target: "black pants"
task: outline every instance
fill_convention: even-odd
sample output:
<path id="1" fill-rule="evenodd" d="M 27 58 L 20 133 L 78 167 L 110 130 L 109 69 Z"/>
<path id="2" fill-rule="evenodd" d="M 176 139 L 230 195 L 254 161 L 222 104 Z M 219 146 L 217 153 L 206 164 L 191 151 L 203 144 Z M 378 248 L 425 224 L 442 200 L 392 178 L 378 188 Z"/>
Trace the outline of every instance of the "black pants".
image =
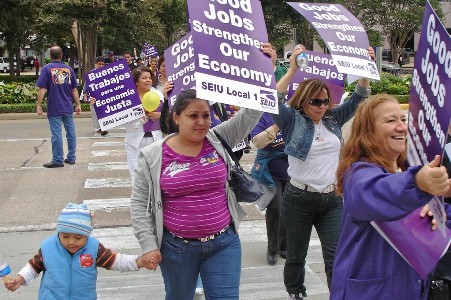
<path id="1" fill-rule="evenodd" d="M 276 192 L 273 198 L 267 208 L 265 216 L 266 222 L 267 235 L 268 243 L 268 250 L 270 253 L 274 253 L 279 250 L 284 252 L 286 249 L 286 230 L 281 216 L 282 204 L 283 192 L 287 181 L 277 179 L 273 178 L 276 188 Z"/>

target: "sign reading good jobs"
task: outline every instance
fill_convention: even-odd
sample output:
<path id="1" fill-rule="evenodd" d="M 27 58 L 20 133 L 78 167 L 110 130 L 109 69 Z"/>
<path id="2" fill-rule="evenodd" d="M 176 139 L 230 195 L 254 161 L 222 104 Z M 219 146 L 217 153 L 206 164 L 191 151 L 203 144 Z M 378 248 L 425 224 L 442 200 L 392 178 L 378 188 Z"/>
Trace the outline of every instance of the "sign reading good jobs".
<path id="1" fill-rule="evenodd" d="M 371 58 L 368 52 L 369 42 L 365 29 L 355 17 L 341 5 L 337 4 L 315 3 L 307 3 L 289 2 L 288 4 L 306 18 L 318 32 L 325 42 L 335 62 L 338 71 L 342 73 L 379 80 L 380 78 L 375 63 Z"/>
<path id="2" fill-rule="evenodd" d="M 447 31 L 431 7 L 430 3 L 426 0 L 426 4 L 418 50 L 416 55 L 410 90 L 407 147 L 407 157 L 410 165 L 425 165 L 434 159 L 435 155 L 443 155 L 448 134 L 447 134 L 451 116 L 451 101 L 450 97 L 451 81 L 451 40 Z M 445 233 L 445 217 L 442 197 L 434 197 L 429 205 L 440 229 Z"/>
<path id="3" fill-rule="evenodd" d="M 120 60 L 102 68 L 93 70 L 85 75 L 85 80 L 90 96 L 96 99 L 94 106 L 102 130 L 106 130 L 115 127 L 144 116 L 144 111 L 133 80 L 131 77 L 130 70 L 125 60 Z"/>
<path id="4" fill-rule="evenodd" d="M 435 155 L 442 155 L 447 138 L 448 127 L 451 116 L 451 99 L 449 90 L 451 89 L 451 41 L 449 35 L 430 5 L 427 1 L 426 6 L 417 54 L 416 53 L 410 92 L 409 105 L 408 148 L 408 160 L 410 165 L 425 165 L 434 159 Z"/>
<path id="5" fill-rule="evenodd" d="M 270 57 L 264 54 L 260 49 L 261 43 L 268 41 L 262 8 L 259 0 L 213 0 L 209 1 L 187 0 L 191 29 L 193 53 L 195 57 L 195 76 L 197 96 L 203 99 L 226 103 L 272 113 L 278 113 L 277 99 L 273 66 Z"/>
<path id="6" fill-rule="evenodd" d="M 195 64 L 193 42 L 191 34 L 190 32 L 164 51 L 165 62 L 168 81 L 173 81 L 173 88 L 168 93 L 169 107 L 172 107 L 178 95 L 184 90 L 195 88 Z"/>

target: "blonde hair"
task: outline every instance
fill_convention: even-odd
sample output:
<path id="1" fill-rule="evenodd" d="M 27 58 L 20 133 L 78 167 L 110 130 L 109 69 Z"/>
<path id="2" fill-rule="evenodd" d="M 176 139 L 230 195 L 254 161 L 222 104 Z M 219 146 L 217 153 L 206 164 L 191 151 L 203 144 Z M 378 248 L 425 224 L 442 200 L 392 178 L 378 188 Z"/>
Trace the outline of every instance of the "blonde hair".
<path id="1" fill-rule="evenodd" d="M 345 144 L 341 152 L 341 158 L 337 170 L 337 194 L 342 194 L 343 182 L 344 174 L 351 164 L 361 160 L 379 165 L 392 173 L 398 171 L 393 169 L 393 164 L 388 158 L 383 155 L 380 149 L 380 141 L 374 140 L 375 126 L 375 122 L 376 116 L 374 112 L 375 108 L 380 105 L 387 102 L 394 102 L 400 104 L 393 96 L 386 94 L 377 94 L 360 103 L 355 114 L 351 129 L 351 134 L 348 140 Z M 404 153 L 397 158 L 398 166 L 405 170 L 406 154 Z"/>
<path id="2" fill-rule="evenodd" d="M 310 101 L 311 99 L 316 98 L 323 89 L 326 90 L 328 97 L 331 98 L 331 94 L 329 89 L 325 82 L 318 79 L 308 79 L 301 82 L 292 97 L 288 100 L 288 104 L 295 109 L 302 110 L 302 107 Z M 329 113 L 333 104 L 332 103 L 332 98 L 327 108 L 327 113 Z"/>

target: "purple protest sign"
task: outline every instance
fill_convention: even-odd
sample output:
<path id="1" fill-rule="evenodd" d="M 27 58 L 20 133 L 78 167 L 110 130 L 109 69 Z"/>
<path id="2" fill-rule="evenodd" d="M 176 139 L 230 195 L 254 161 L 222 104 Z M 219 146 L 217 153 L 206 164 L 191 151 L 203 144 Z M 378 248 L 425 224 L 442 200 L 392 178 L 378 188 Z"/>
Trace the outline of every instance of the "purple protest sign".
<path id="1" fill-rule="evenodd" d="M 339 104 L 344 90 L 344 81 L 345 75 L 337 70 L 331 55 L 310 51 L 305 51 L 308 56 L 308 66 L 303 70 L 298 70 L 290 83 L 288 88 L 287 99 L 290 99 L 298 87 L 299 83 L 307 79 L 319 79 L 326 82 L 331 94 L 330 97 L 334 104 Z"/>
<path id="2" fill-rule="evenodd" d="M 451 41 L 449 35 L 437 16 L 428 1 L 425 10 L 421 34 L 413 71 L 411 85 L 409 102 L 408 151 L 408 160 L 410 165 L 424 165 L 433 160 L 436 155 L 442 155 L 447 138 L 447 133 L 451 115 Z"/>
<path id="3" fill-rule="evenodd" d="M 94 106 L 102 131 L 115 127 L 144 116 L 144 111 L 128 66 L 125 60 L 119 60 L 102 68 L 93 70 L 86 74 L 85 77 L 90 96 L 96 99 Z"/>
<path id="4" fill-rule="evenodd" d="M 358 77 L 365 77 L 378 80 L 380 79 L 375 63 L 371 58 L 368 52 L 369 43 L 366 31 L 357 18 L 354 16 L 340 4 L 310 3 L 289 2 L 287 3 L 307 19 L 318 32 L 325 42 L 335 62 L 338 69 L 342 73 L 355 75 Z"/>
<path id="5" fill-rule="evenodd" d="M 451 41 L 446 29 L 440 21 L 427 0 L 426 4 L 421 34 L 413 71 L 410 92 L 408 118 L 409 122 L 407 140 L 407 157 L 410 165 L 424 165 L 433 160 L 436 154 L 443 156 L 451 114 L 451 101 L 449 92 L 451 92 Z M 434 197 L 430 205 L 443 233 L 446 219 L 438 217 L 444 216 L 443 198 Z"/>
<path id="6" fill-rule="evenodd" d="M 259 0 L 244 0 L 238 1 L 224 0 L 208 1 L 188 0 L 187 4 L 190 18 L 191 32 L 195 54 L 195 70 L 196 88 L 198 97 L 209 100 L 226 103 L 273 113 L 278 113 L 277 99 L 273 66 L 270 57 L 266 55 L 260 50 L 261 42 L 268 41 L 262 8 Z"/>
<path id="7" fill-rule="evenodd" d="M 158 51 L 155 45 L 151 45 L 147 43 L 144 43 L 140 55 L 141 58 L 146 59 L 150 58 L 151 57 L 157 57 L 159 56 Z"/>
<path id="8" fill-rule="evenodd" d="M 451 41 L 446 30 L 433 10 L 430 3 L 426 1 L 422 30 L 415 62 L 410 91 L 407 142 L 407 157 L 409 165 L 425 165 L 434 159 L 435 155 L 443 155 L 451 113 L 451 99 L 447 93 L 451 88 Z M 446 219 L 442 197 L 431 197 L 432 199 L 428 204 L 441 232 L 431 230 L 430 218 L 419 218 L 421 207 L 404 218 L 391 222 L 377 222 L 375 227 L 381 234 L 417 272 L 422 278 L 426 278 L 450 244 L 450 233 L 445 224 Z"/>
<path id="9" fill-rule="evenodd" d="M 171 46 L 164 51 L 167 76 L 168 81 L 172 81 L 174 85 L 171 91 L 168 92 L 169 107 L 171 107 L 175 101 L 176 97 L 181 91 L 194 88 L 196 87 L 194 78 L 195 66 L 194 50 L 192 37 L 190 33 L 188 33 Z"/>
<path id="10" fill-rule="evenodd" d="M 431 230 L 432 225 L 429 217 L 420 217 L 420 213 L 422 206 L 405 217 L 399 220 L 387 222 L 376 221 L 370 223 L 386 240 L 416 271 L 421 278 L 425 279 L 433 270 L 439 260 L 447 250 L 451 241 L 451 231 L 446 228 L 444 235 L 437 230 Z"/>

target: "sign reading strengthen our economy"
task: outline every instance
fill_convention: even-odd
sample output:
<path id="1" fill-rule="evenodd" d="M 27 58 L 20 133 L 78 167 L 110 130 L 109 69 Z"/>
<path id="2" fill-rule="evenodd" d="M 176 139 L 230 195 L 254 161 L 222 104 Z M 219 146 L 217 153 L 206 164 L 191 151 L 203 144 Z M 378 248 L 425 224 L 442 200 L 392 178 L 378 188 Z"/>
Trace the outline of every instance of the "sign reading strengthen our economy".
<path id="1" fill-rule="evenodd" d="M 344 84 L 345 74 L 339 72 L 336 67 L 333 59 L 331 55 L 310 51 L 306 51 L 308 58 L 308 66 L 303 70 L 298 70 L 290 83 L 288 88 L 287 99 L 290 99 L 298 87 L 301 82 L 307 79 L 319 79 L 327 83 L 330 93 L 331 101 L 335 104 L 339 104 L 344 90 Z"/>
<path id="2" fill-rule="evenodd" d="M 144 116 L 144 111 L 128 66 L 125 60 L 119 60 L 102 68 L 93 70 L 85 75 L 85 81 L 89 91 L 90 96 L 96 99 L 94 106 L 102 130 L 106 130 L 115 127 Z"/>
<path id="3" fill-rule="evenodd" d="M 451 40 L 448 33 L 427 1 L 419 44 L 415 60 L 410 92 L 409 105 L 408 150 L 408 160 L 411 165 L 425 165 L 434 159 L 435 155 L 442 155 L 447 138 L 448 127 L 451 116 Z"/>
<path id="4" fill-rule="evenodd" d="M 195 74 L 197 97 L 205 99 L 273 113 L 278 113 L 277 99 L 273 66 L 270 57 L 266 55 L 260 50 L 261 42 L 267 42 L 268 40 L 262 8 L 259 0 L 213 0 L 209 1 L 187 0 L 195 60 Z"/>
<path id="5" fill-rule="evenodd" d="M 339 72 L 347 74 L 379 80 L 380 78 L 375 63 L 371 58 L 368 52 L 369 43 L 366 31 L 357 18 L 353 15 L 341 5 L 337 4 L 317 3 L 309 3 L 289 2 L 287 3 L 307 19 L 318 32 L 325 42 L 335 62 Z"/>

